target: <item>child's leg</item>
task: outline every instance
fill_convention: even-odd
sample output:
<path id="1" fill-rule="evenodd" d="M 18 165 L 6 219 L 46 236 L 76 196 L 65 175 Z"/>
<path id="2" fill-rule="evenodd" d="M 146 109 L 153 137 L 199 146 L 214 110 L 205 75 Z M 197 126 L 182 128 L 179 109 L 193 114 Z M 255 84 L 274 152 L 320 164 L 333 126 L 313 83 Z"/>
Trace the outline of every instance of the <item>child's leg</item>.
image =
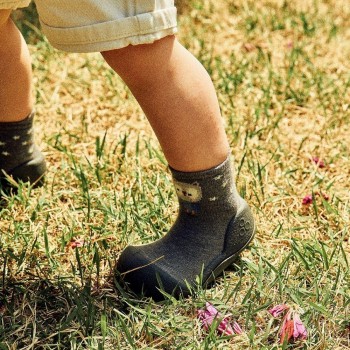
<path id="1" fill-rule="evenodd" d="M 0 10 L 0 80 L 1 84 L 0 91 L 0 183 L 4 182 L 3 175 L 3 171 L 13 176 L 15 180 L 29 181 L 34 183 L 40 179 L 44 173 L 46 168 L 43 156 L 34 144 L 32 128 L 33 118 L 31 113 L 33 108 L 33 103 L 31 91 L 31 82 L 32 76 L 30 55 L 26 44 L 22 36 L 10 18 L 10 10 Z"/>
<path id="2" fill-rule="evenodd" d="M 178 170 L 187 171 L 195 171 L 208 169 L 226 160 L 229 148 L 225 133 L 217 99 L 212 82 L 202 65 L 184 48 L 177 41 L 174 36 L 169 36 L 150 45 L 130 46 L 126 48 L 102 53 L 107 61 L 123 79 L 129 87 L 146 114 L 159 140 L 170 166 Z"/>
<path id="3" fill-rule="evenodd" d="M 207 73 L 197 60 L 177 42 L 172 35 L 149 45 L 141 45 L 102 53 L 106 60 L 128 85 L 143 109 L 156 133 L 171 168 L 180 205 L 179 215 L 175 223 L 166 236 L 151 244 L 137 247 L 129 246 L 122 254 L 119 260 L 118 269 L 124 279 L 136 292 L 144 288 L 145 293 L 157 299 L 162 297 L 157 290 L 159 279 L 166 292 L 170 293 L 176 288 L 186 294 L 188 290 L 185 281 L 192 285 L 199 274 L 203 273 L 203 283 L 211 281 L 226 267 L 235 260 L 240 252 L 245 248 L 252 238 L 255 230 L 254 221 L 248 206 L 235 189 L 231 166 L 228 156 L 229 149 L 217 100 L 213 85 Z"/>
<path id="4" fill-rule="evenodd" d="M 222 162 L 226 159 L 229 149 L 215 91 L 209 76 L 200 63 L 184 48 L 177 41 L 174 36 L 169 36 L 150 45 L 130 46 L 126 48 L 102 53 L 106 60 L 123 79 L 129 87 L 145 112 L 159 140 L 170 166 L 180 171 L 196 171 L 208 169 Z"/>
<path id="5" fill-rule="evenodd" d="M 31 83 L 32 79 L 31 62 L 27 46 L 21 34 L 13 22 L 10 18 L 11 10 L 0 10 L 0 80 L 1 84 L 0 93 L 0 122 L 20 121 L 27 117 L 33 108 L 33 103 L 31 91 Z"/>

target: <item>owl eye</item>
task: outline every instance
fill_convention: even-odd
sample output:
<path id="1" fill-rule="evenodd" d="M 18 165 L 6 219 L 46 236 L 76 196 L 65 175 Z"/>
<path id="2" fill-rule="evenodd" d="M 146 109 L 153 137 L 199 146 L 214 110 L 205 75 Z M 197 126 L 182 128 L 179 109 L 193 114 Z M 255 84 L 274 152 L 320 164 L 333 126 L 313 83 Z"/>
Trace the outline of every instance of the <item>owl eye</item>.
<path id="1" fill-rule="evenodd" d="M 188 196 L 191 197 L 192 197 L 192 193 L 188 193 Z"/>

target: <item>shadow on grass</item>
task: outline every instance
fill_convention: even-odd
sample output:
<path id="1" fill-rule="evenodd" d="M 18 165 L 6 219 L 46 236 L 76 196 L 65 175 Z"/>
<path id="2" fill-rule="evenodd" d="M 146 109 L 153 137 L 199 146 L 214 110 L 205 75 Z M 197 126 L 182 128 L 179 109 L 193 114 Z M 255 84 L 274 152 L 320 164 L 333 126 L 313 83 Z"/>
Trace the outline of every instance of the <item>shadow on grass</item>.
<path id="1" fill-rule="evenodd" d="M 120 294 L 116 291 L 112 280 L 99 288 L 88 284 L 83 287 L 79 287 L 71 282 L 63 280 L 50 281 L 34 278 L 30 280 L 3 279 L 0 283 L 0 349 L 7 349 L 6 345 L 13 345 L 19 349 L 25 348 L 33 344 L 35 349 L 47 348 L 48 344 L 59 344 L 60 348 L 71 348 L 72 342 L 79 343 L 90 337 L 102 337 L 101 320 L 103 314 L 108 316 L 116 310 L 123 313 L 127 312 L 127 307 L 120 299 Z"/>
<path id="2" fill-rule="evenodd" d="M 145 313 L 152 303 L 157 304 L 156 309 L 162 310 L 159 304 L 170 305 L 174 302 L 169 299 L 160 304 L 148 299 L 138 299 L 127 293 L 111 277 L 104 285 L 98 286 L 88 283 L 82 287 L 67 279 L 45 280 L 36 276 L 28 279 L 4 278 L 0 279 L 0 349 L 22 349 L 26 348 L 41 349 L 59 349 L 91 348 L 104 348 L 103 345 L 107 323 L 103 324 L 102 320 L 109 320 L 113 324 L 112 328 L 123 338 L 129 333 L 128 324 L 125 320 L 133 317 L 135 310 L 142 313 L 141 308 L 145 307 Z M 239 271 L 239 260 L 226 271 Z M 202 289 L 199 294 L 193 293 L 200 299 L 204 300 L 205 293 Z M 76 344 L 86 344 L 82 347 L 75 347 Z M 129 340 L 130 345 L 135 341 Z M 216 281 L 220 283 L 220 278 Z"/>

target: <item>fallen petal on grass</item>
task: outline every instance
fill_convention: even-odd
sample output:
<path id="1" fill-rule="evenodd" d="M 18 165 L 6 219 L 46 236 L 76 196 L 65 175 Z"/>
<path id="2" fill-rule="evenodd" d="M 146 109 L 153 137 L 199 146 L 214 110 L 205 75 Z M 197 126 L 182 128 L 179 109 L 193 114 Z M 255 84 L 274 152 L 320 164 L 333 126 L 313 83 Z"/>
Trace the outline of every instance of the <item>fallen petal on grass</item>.
<path id="1" fill-rule="evenodd" d="M 197 316 L 202 323 L 202 327 L 206 330 L 208 330 L 214 322 L 218 322 L 217 329 L 218 333 L 223 335 L 227 335 L 242 334 L 243 331 L 237 322 L 233 322 L 233 325 L 230 324 L 229 316 L 223 316 L 211 303 L 207 302 L 205 308 L 197 311 Z"/>
<path id="2" fill-rule="evenodd" d="M 280 330 L 280 343 L 289 343 L 292 337 L 294 341 L 299 339 L 304 341 L 307 337 L 307 332 L 306 328 L 301 320 L 299 313 L 291 309 L 291 307 L 286 304 L 279 304 L 268 310 L 271 315 L 276 318 L 280 316 L 285 313 Z"/>
<path id="3" fill-rule="evenodd" d="M 279 304 L 268 310 L 268 311 L 273 317 L 277 317 L 279 316 L 285 311 L 289 309 L 289 306 L 285 304 Z"/>
<path id="4" fill-rule="evenodd" d="M 293 333 L 293 337 L 296 341 L 296 339 L 300 339 L 303 340 L 307 338 L 307 332 L 306 328 L 302 322 L 298 313 L 295 312 L 293 316 L 294 328 Z"/>
<path id="5" fill-rule="evenodd" d="M 294 331 L 294 323 L 292 319 L 291 318 L 291 311 L 289 311 L 284 318 L 283 321 L 281 328 L 280 335 L 280 343 L 289 342 L 293 335 Z"/>
<path id="6" fill-rule="evenodd" d="M 316 157 L 313 157 L 309 160 L 318 166 L 320 168 L 324 168 L 325 166 L 325 165 L 324 161 L 319 158 L 320 157 L 314 156 Z"/>
<path id="7" fill-rule="evenodd" d="M 313 197 L 310 193 L 309 195 L 307 195 L 303 198 L 302 203 L 303 205 L 307 205 L 312 203 L 313 199 Z"/>
<path id="8" fill-rule="evenodd" d="M 221 320 L 220 324 L 219 324 L 217 329 L 219 333 L 219 334 L 226 335 L 234 335 L 235 333 L 232 327 L 229 323 L 228 319 L 225 318 Z"/>
<path id="9" fill-rule="evenodd" d="M 302 201 L 302 204 L 305 205 L 311 204 L 316 196 L 322 196 L 324 200 L 328 201 L 329 199 L 329 197 L 326 193 L 322 192 L 318 192 L 318 191 L 313 194 L 309 194 L 304 197 Z"/>
<path id="10" fill-rule="evenodd" d="M 235 321 L 233 323 L 233 329 L 235 334 L 242 334 L 243 332 L 243 331 L 239 324 Z"/>
<path id="11" fill-rule="evenodd" d="M 323 198 L 327 201 L 329 200 L 329 196 L 325 193 L 322 192 L 321 194 Z"/>
<path id="12" fill-rule="evenodd" d="M 249 43 L 245 43 L 242 45 L 244 49 L 248 52 L 250 52 L 256 49 L 256 46 L 253 44 Z"/>
<path id="13" fill-rule="evenodd" d="M 76 239 L 78 240 L 73 240 L 69 242 L 68 247 L 74 249 L 80 247 L 82 247 L 84 244 L 84 240 L 82 239 Z"/>

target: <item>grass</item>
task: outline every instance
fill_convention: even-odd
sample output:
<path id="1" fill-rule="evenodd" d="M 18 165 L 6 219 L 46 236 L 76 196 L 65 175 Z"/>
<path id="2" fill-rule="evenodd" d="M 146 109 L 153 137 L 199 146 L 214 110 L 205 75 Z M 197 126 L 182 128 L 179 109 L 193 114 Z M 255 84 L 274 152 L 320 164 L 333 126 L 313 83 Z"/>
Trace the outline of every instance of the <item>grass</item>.
<path id="1" fill-rule="evenodd" d="M 350 158 L 349 152 L 350 78 L 350 6 L 347 0 L 246 1 L 240 0 L 194 0 L 179 2 L 179 38 L 200 60 L 211 75 L 217 90 L 235 162 L 238 190 L 251 204 L 258 223 L 257 237 L 233 268 L 226 272 L 210 290 L 199 290 L 192 298 L 177 301 L 171 298 L 162 303 L 133 297 L 114 284 L 111 272 L 121 250 L 128 244 L 151 242 L 166 233 L 176 214 L 176 199 L 164 156 L 141 110 L 124 84 L 107 66 L 98 54 L 68 54 L 54 50 L 31 23 L 37 24 L 33 8 L 16 14 L 20 26 L 30 45 L 33 61 L 37 117 L 36 129 L 37 139 L 48 160 L 49 170 L 45 187 L 34 190 L 21 184 L 16 195 L 3 198 L 0 216 L 0 349 L 338 349 L 348 349 L 350 345 L 349 192 Z M 266 312 L 269 307 L 284 302 L 298 307 L 309 332 L 308 340 L 285 346 L 279 346 L 279 323 Z M 244 334 L 232 337 L 219 336 L 213 329 L 206 334 L 196 318 L 196 311 L 207 301 L 213 303 L 223 314 L 231 313 L 244 329 Z M 328 201 L 318 194 L 311 205 L 302 205 L 302 198 L 311 193 L 327 193 Z M 309 159 L 319 156 L 327 165 L 321 169 Z M 69 242 L 83 240 L 83 247 L 72 249 Z M 30 23 L 22 20 L 32 16 Z"/>

